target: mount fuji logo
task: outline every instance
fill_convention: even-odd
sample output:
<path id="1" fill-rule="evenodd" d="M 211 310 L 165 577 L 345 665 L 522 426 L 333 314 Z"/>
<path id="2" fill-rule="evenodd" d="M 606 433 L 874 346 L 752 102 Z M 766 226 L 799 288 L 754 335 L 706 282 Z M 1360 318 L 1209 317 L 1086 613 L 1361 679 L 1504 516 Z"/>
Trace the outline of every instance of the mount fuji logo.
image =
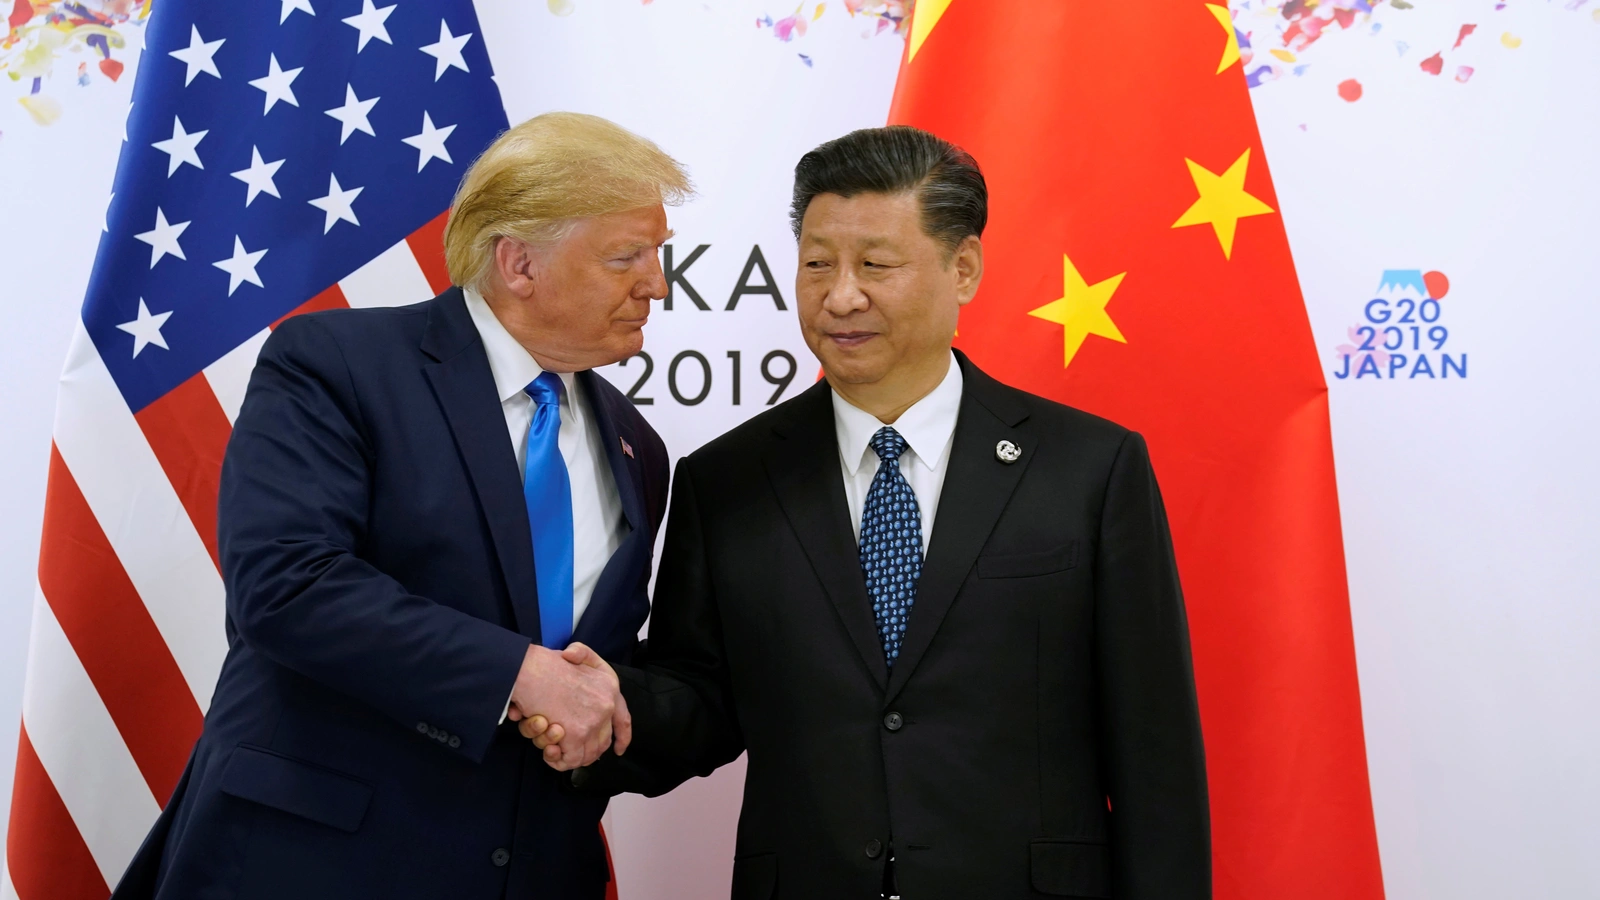
<path id="1" fill-rule="evenodd" d="M 1414 269 L 1390 269 L 1383 272 L 1373 297 L 1363 305 L 1361 322 L 1347 329 L 1348 343 L 1341 343 L 1335 350 L 1334 378 L 1341 380 L 1399 380 L 1467 378 L 1468 357 L 1465 352 L 1447 351 L 1451 335 L 1444 321 L 1445 307 L 1441 302 L 1451 289 L 1449 278 L 1443 272 Z"/>

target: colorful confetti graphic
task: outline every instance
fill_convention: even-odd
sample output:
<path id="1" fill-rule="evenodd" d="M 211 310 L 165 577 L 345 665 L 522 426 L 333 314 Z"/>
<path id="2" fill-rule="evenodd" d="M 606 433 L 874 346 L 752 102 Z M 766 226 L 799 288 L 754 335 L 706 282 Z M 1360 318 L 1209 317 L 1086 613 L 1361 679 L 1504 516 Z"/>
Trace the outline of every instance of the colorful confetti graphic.
<path id="1" fill-rule="evenodd" d="M 904 38 L 916 0 L 841 0 L 841 4 L 850 18 L 863 20 L 867 26 L 862 33 L 863 39 L 890 32 Z M 778 41 L 788 43 L 805 36 L 810 25 L 829 11 L 829 4 L 802 2 L 793 12 L 780 18 L 765 14 L 754 21 L 758 29 L 769 30 Z M 798 54 L 799 59 L 809 68 L 815 65 L 814 58 L 806 54 Z"/>
<path id="2" fill-rule="evenodd" d="M 1420 3 L 1436 14 L 1442 10 L 1466 12 L 1466 5 L 1447 0 L 1297 0 L 1232 0 L 1229 7 L 1248 83 L 1252 89 L 1282 78 L 1304 75 L 1319 43 L 1333 35 L 1365 35 L 1372 39 L 1387 31 L 1401 30 L 1413 42 L 1419 41 L 1418 24 L 1412 18 L 1410 31 L 1404 27 Z M 1465 22 L 1457 19 L 1450 32 L 1436 33 L 1428 39 L 1430 53 L 1411 70 L 1433 76 L 1443 75 L 1449 62 L 1456 83 L 1467 84 L 1484 61 L 1480 53 L 1458 61 L 1450 58 L 1459 52 L 1468 53 L 1484 39 L 1468 40 L 1481 27 L 1499 30 L 1483 21 Z M 1529 0 L 1519 5 L 1512 1 L 1495 3 L 1492 13 L 1482 6 L 1475 9 L 1490 16 L 1514 5 L 1572 12 L 1589 6 L 1590 0 L 1559 0 L 1536 3 Z M 1339 97 L 1350 102 L 1360 98 L 1363 89 L 1352 77 L 1339 81 Z M 1520 49 L 1524 39 L 1508 30 L 1500 34 L 1499 43 L 1504 49 Z M 1393 44 L 1397 57 L 1405 57 L 1413 43 L 1395 38 Z M 1429 25 L 1420 30 L 1433 33 L 1437 26 Z"/>
<path id="3" fill-rule="evenodd" d="M 64 104 L 58 87 L 72 86 L 89 87 L 98 78 L 119 81 L 127 66 L 119 57 L 128 46 L 130 31 L 142 27 L 149 14 L 151 0 L 68 0 L 59 3 L 48 0 L 12 0 L 5 37 L 0 42 L 0 72 L 21 91 L 17 99 L 35 123 L 48 126 L 63 116 Z"/>

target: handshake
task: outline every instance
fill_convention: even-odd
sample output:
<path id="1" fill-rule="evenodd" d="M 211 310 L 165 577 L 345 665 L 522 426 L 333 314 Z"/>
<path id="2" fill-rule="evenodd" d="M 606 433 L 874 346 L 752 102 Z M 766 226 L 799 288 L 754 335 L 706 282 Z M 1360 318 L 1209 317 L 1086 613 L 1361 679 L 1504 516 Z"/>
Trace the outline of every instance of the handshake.
<path id="1" fill-rule="evenodd" d="M 631 741 L 632 721 L 615 672 L 591 647 L 575 642 L 560 652 L 537 645 L 530 645 L 513 689 L 507 718 L 519 723 L 519 732 L 542 750 L 545 761 L 558 771 L 567 771 L 592 764 L 612 745 L 621 756 Z"/>

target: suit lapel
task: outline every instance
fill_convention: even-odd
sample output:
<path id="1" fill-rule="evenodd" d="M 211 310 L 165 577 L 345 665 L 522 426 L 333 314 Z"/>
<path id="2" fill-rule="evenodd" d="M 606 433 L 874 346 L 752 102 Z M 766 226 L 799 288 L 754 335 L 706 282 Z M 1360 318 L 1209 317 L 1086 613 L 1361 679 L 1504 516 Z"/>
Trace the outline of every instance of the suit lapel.
<path id="1" fill-rule="evenodd" d="M 591 414 L 595 417 L 599 438 L 619 492 L 624 513 L 630 526 L 635 532 L 646 530 L 641 465 L 630 448 L 639 441 L 630 434 L 623 433 L 619 417 L 614 414 L 599 384 L 601 377 L 591 370 L 577 373 L 577 378 L 583 388 Z M 623 448 L 625 443 L 630 449 L 627 453 Z"/>
<path id="2" fill-rule="evenodd" d="M 962 368 L 964 387 L 953 443 L 927 554 L 900 654 L 889 681 L 887 697 L 891 700 L 899 693 L 926 652 L 1037 449 L 1027 432 L 1017 428 L 1027 417 L 1026 410 L 1003 393 L 1001 386 L 977 369 L 958 350 L 957 359 Z M 996 444 L 1007 439 L 1022 448 L 1022 458 L 1011 464 L 1002 463 L 996 456 Z"/>
<path id="3" fill-rule="evenodd" d="M 518 631 L 538 643 L 540 636 L 538 602 L 530 528 L 520 475 L 488 359 L 459 290 L 453 288 L 434 300 L 421 349 L 437 361 L 423 368 L 450 427 L 486 519 L 510 597 Z"/>
<path id="4" fill-rule="evenodd" d="M 626 612 L 625 606 L 640 571 L 648 572 L 651 535 L 646 523 L 641 467 L 636 455 L 623 452 L 624 440 L 631 448 L 636 442 L 620 431 L 620 419 L 609 406 L 606 396 L 596 382 L 602 377 L 590 371 L 577 373 L 590 411 L 595 418 L 600 442 L 620 497 L 622 509 L 630 529 L 602 571 L 588 605 L 574 629 L 573 640 L 597 647 L 609 647 L 612 627 Z"/>
<path id="5" fill-rule="evenodd" d="M 887 669 L 859 563 L 859 549 L 853 542 L 847 501 L 844 494 L 830 389 L 821 381 L 792 402 L 791 415 L 773 427 L 778 438 L 764 460 L 775 493 L 813 568 L 863 661 L 881 690 L 887 682 Z"/>

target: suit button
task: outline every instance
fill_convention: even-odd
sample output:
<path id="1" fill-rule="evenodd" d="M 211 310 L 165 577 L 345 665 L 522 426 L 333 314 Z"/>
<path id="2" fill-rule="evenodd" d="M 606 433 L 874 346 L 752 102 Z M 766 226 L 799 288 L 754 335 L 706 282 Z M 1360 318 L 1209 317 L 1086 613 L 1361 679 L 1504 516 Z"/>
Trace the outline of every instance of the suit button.
<path id="1" fill-rule="evenodd" d="M 901 714 L 897 712 L 890 712 L 885 716 L 883 721 L 885 728 L 892 732 L 900 730 L 903 726 L 904 720 Z"/>
<path id="2" fill-rule="evenodd" d="M 428 724 L 424 722 L 418 722 L 416 728 L 417 732 L 421 734 L 427 734 L 429 730 Z"/>
<path id="3" fill-rule="evenodd" d="M 509 863 L 511 855 L 507 849 L 503 848 L 497 848 L 492 852 L 491 859 L 494 865 L 498 867 L 504 867 Z"/>
<path id="4" fill-rule="evenodd" d="M 882 852 L 882 843 L 876 839 L 872 839 L 867 842 L 864 849 L 866 857 L 870 859 L 878 859 Z"/>
<path id="5" fill-rule="evenodd" d="M 448 740 L 448 746 L 452 749 L 458 749 L 461 744 L 460 737 L 451 735 Z"/>

